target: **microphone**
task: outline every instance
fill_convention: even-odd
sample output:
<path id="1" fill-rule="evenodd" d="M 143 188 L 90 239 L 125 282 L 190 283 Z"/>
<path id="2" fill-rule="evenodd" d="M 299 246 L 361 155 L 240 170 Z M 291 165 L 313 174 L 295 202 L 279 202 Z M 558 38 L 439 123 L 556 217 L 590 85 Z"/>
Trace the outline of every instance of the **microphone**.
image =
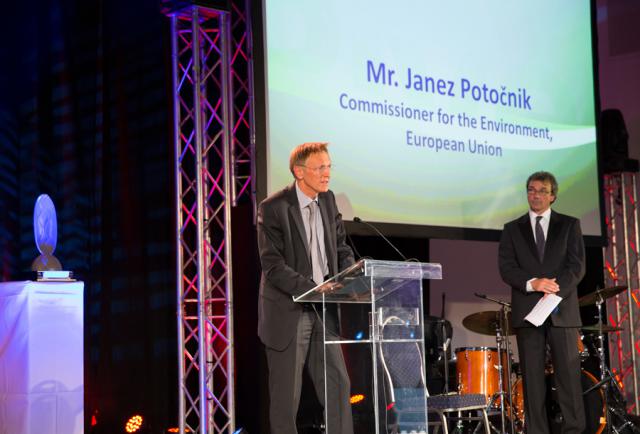
<path id="1" fill-rule="evenodd" d="M 487 295 L 474 292 L 474 295 L 479 298 L 494 302 L 508 308 L 512 307 L 510 303 L 501 301 L 488 296 Z"/>
<path id="2" fill-rule="evenodd" d="M 397 247 L 380 231 L 374 225 L 363 220 L 356 216 L 356 217 L 353 218 L 353 221 L 358 223 L 362 223 L 371 228 L 390 246 L 392 247 L 405 262 L 409 260 L 403 255 Z"/>

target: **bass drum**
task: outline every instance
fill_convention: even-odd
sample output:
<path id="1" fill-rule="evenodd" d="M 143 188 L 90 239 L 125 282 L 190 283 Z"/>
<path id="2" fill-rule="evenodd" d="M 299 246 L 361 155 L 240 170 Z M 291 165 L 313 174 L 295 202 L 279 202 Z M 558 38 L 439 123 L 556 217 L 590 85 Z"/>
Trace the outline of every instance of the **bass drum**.
<path id="1" fill-rule="evenodd" d="M 487 402 L 491 401 L 492 397 L 500 391 L 500 376 L 497 367 L 499 363 L 498 352 L 497 348 L 493 347 L 463 347 L 455 349 L 456 359 L 456 368 L 458 391 L 461 395 L 468 394 L 484 394 L 487 398 Z M 502 353 L 503 379 L 503 384 L 506 389 L 507 382 L 507 359 L 506 352 Z M 493 402 L 493 407 L 499 407 L 499 398 Z"/>
<path id="2" fill-rule="evenodd" d="M 592 391 L 588 394 L 583 396 L 587 425 L 584 434 L 601 434 L 606 426 L 606 409 L 604 401 L 604 395 L 601 388 Z M 546 374 L 547 394 L 547 413 L 550 425 L 550 431 L 554 434 L 560 434 L 563 418 L 557 398 L 557 392 L 552 373 Z M 524 403 L 522 379 L 520 378 L 513 384 L 513 392 L 514 412 L 520 428 L 524 422 L 526 417 L 524 409 Z M 583 369 L 581 375 L 582 390 L 585 391 L 590 388 L 598 382 L 597 378 L 589 372 Z"/>

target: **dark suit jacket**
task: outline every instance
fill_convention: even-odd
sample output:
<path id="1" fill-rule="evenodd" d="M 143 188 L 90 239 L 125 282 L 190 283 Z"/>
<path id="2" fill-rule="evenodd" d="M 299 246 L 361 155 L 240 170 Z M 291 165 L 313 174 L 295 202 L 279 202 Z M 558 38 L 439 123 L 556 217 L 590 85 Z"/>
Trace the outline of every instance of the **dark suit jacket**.
<path id="1" fill-rule="evenodd" d="M 259 206 L 257 222 L 258 245 L 262 271 L 259 300 L 258 334 L 265 346 L 281 351 L 287 347 L 295 335 L 299 318 L 302 311 L 301 304 L 293 302 L 292 296 L 298 296 L 316 286 L 312 279 L 312 269 L 307 247 L 308 243 L 294 183 L 264 200 Z M 354 260 L 352 251 L 345 241 L 345 229 L 332 192 L 318 194 L 318 203 L 322 218 L 324 229 L 325 245 L 329 274 L 333 275 L 353 264 Z"/>
<path id="2" fill-rule="evenodd" d="M 504 227 L 499 247 L 499 268 L 502 279 L 512 287 L 512 327 L 522 327 L 533 326 L 523 318 L 528 314 L 544 293 L 526 291 L 526 282 L 533 278 L 556 278 L 560 288 L 558 295 L 563 298 L 558 313 L 552 313 L 551 318 L 553 326 L 568 327 L 577 327 L 581 326 L 577 294 L 577 286 L 583 277 L 585 270 L 585 251 L 579 221 L 575 218 L 551 211 L 543 263 L 539 261 L 533 231 L 528 214 L 508 223 Z"/>

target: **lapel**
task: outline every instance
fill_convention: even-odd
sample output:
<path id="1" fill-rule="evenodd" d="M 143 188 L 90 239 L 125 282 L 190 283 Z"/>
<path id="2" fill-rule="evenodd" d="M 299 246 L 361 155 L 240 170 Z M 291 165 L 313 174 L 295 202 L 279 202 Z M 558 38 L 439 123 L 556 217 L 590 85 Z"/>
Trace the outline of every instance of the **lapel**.
<path id="1" fill-rule="evenodd" d="M 531 223 L 528 212 L 524 215 L 518 220 L 518 225 L 527 245 L 529 249 L 531 254 L 540 261 L 538 255 L 532 228 Z M 545 252 L 546 250 L 546 243 L 545 245 Z"/>
<path id="2" fill-rule="evenodd" d="M 545 257 L 549 249 L 550 243 L 554 242 L 558 236 L 558 234 L 561 228 L 561 220 L 558 214 L 552 210 L 550 216 L 549 225 L 545 247 Z"/>
<path id="3" fill-rule="evenodd" d="M 318 203 L 321 214 L 324 232 L 325 249 L 330 273 L 332 275 L 338 272 L 333 269 L 334 258 L 337 258 L 336 247 L 337 243 L 334 239 L 334 234 L 329 223 L 330 219 L 328 209 L 328 201 L 326 192 L 318 195 Z"/>
<path id="4" fill-rule="evenodd" d="M 305 252 L 309 252 L 309 247 L 307 238 L 306 233 L 303 222 L 299 203 L 297 197 L 295 186 L 293 183 L 289 188 L 287 193 L 287 197 L 289 204 L 288 212 L 292 222 L 296 229 L 305 247 Z"/>

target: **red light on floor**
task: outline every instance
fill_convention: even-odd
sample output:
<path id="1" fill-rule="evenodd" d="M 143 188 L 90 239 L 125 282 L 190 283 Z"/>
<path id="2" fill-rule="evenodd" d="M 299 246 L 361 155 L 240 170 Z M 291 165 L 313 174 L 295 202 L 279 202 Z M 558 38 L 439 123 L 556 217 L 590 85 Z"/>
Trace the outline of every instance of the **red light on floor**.
<path id="1" fill-rule="evenodd" d="M 125 431 L 128 433 L 134 433 L 138 431 L 141 427 L 143 422 L 143 417 L 139 415 L 135 415 L 131 417 L 130 417 L 125 426 Z"/>
<path id="2" fill-rule="evenodd" d="M 97 419 L 95 415 L 92 415 L 91 418 L 91 425 L 92 427 L 97 425 Z"/>
<path id="3" fill-rule="evenodd" d="M 363 401 L 365 397 L 363 394 L 356 394 L 352 396 L 351 395 L 350 402 L 352 405 L 355 404 L 359 403 Z"/>

